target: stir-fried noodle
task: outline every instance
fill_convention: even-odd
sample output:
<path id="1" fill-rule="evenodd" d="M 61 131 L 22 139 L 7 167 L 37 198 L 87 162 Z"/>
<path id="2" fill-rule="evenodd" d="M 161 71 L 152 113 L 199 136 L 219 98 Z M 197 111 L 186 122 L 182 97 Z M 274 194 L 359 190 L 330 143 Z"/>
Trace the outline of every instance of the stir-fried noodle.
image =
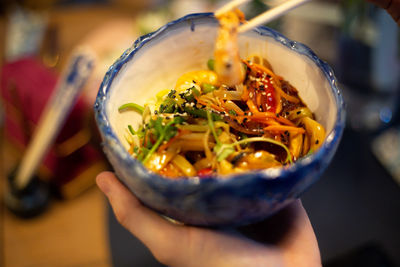
<path id="1" fill-rule="evenodd" d="M 130 145 L 130 153 L 152 171 L 168 177 L 204 177 L 216 174 L 228 174 L 268 168 L 285 166 L 318 149 L 324 140 L 325 131 L 322 125 L 316 122 L 313 114 L 299 97 L 296 89 L 282 77 L 275 74 L 266 59 L 255 57 L 245 60 L 237 59 L 238 54 L 224 51 L 216 47 L 214 60 L 208 60 L 208 70 L 193 71 L 182 75 L 178 80 L 174 89 L 157 95 L 158 102 L 152 107 L 148 105 L 142 106 L 132 103 L 128 103 L 120 107 L 120 111 L 133 110 L 142 114 L 142 123 L 137 130 L 128 124 L 127 139 Z M 223 24 L 220 17 L 221 27 L 216 46 L 229 40 L 223 28 L 229 21 Z M 234 30 L 239 24 L 239 20 L 235 20 Z M 228 45 L 229 49 L 238 49 Z"/>

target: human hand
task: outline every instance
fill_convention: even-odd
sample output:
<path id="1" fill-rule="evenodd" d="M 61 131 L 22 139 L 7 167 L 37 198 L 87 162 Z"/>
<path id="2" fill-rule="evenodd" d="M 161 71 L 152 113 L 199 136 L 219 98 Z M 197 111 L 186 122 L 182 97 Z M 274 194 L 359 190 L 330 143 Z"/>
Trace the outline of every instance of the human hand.
<path id="1" fill-rule="evenodd" d="M 285 266 L 308 267 L 321 266 L 319 250 L 315 235 L 307 215 L 299 200 L 293 203 L 273 217 L 263 222 L 250 227 L 243 227 L 238 230 L 232 229 L 218 230 L 189 226 L 179 225 L 169 222 L 153 211 L 143 206 L 133 194 L 110 172 L 103 172 L 98 175 L 96 179 L 98 185 L 108 198 L 119 222 L 147 246 L 158 261 L 169 266 L 178 267 L 215 266 L 222 267 L 227 266 L 231 267 L 240 266 L 271 266 L 276 267 Z M 259 240 L 264 242 L 258 242 L 245 236 L 243 232 Z"/>
<path id="2" fill-rule="evenodd" d="M 392 17 L 397 24 L 400 25 L 400 0 L 367 0 L 370 2 L 386 10 Z"/>

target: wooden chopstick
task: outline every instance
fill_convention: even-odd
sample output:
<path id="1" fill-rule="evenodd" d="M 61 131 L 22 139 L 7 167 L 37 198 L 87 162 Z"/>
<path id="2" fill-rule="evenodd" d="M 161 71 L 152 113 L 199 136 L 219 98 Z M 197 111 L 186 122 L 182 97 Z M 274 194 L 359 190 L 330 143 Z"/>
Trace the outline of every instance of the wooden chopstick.
<path id="1" fill-rule="evenodd" d="M 241 33 L 245 32 L 251 29 L 261 25 L 269 22 L 285 14 L 291 10 L 301 5 L 306 3 L 311 0 L 289 0 L 271 9 L 252 19 L 239 27 L 238 32 Z"/>
<path id="2" fill-rule="evenodd" d="M 245 32 L 253 28 L 269 22 L 285 14 L 291 10 L 301 5 L 306 3 L 311 0 L 289 0 L 271 9 L 270 9 L 256 17 L 244 24 L 239 27 L 238 32 L 241 33 Z M 250 0 L 232 0 L 214 12 L 214 14 L 216 17 L 233 9 L 249 1 Z"/>

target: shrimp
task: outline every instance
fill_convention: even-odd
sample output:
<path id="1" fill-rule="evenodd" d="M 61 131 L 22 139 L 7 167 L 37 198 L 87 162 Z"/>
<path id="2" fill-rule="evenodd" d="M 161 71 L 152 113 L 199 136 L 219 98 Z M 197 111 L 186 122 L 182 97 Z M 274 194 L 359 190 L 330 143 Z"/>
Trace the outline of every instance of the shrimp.
<path id="1" fill-rule="evenodd" d="M 237 9 L 236 10 L 227 12 L 217 17 L 219 21 L 220 25 L 214 51 L 215 62 L 214 69 L 222 83 L 229 86 L 233 86 L 242 83 L 245 77 L 245 70 L 239 55 L 239 50 L 237 42 L 238 30 L 240 23 L 244 20 L 244 16 L 242 12 Z"/>

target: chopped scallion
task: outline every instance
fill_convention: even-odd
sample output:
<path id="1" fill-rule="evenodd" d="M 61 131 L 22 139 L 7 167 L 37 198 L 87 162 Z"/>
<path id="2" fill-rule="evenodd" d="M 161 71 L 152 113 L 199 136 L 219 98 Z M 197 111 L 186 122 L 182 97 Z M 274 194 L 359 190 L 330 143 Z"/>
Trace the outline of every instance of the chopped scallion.
<path id="1" fill-rule="evenodd" d="M 131 109 L 141 114 L 143 114 L 144 110 L 144 107 L 138 104 L 134 103 L 127 103 L 125 104 L 120 106 L 118 109 L 119 112 L 123 112 L 122 111 Z"/>
<path id="2" fill-rule="evenodd" d="M 213 59 L 209 59 L 207 62 L 207 66 L 209 70 L 214 70 L 215 60 Z"/>
<path id="3" fill-rule="evenodd" d="M 209 93 L 217 89 L 217 87 L 211 84 L 205 83 L 203 83 L 202 86 L 201 86 L 204 93 Z"/>

